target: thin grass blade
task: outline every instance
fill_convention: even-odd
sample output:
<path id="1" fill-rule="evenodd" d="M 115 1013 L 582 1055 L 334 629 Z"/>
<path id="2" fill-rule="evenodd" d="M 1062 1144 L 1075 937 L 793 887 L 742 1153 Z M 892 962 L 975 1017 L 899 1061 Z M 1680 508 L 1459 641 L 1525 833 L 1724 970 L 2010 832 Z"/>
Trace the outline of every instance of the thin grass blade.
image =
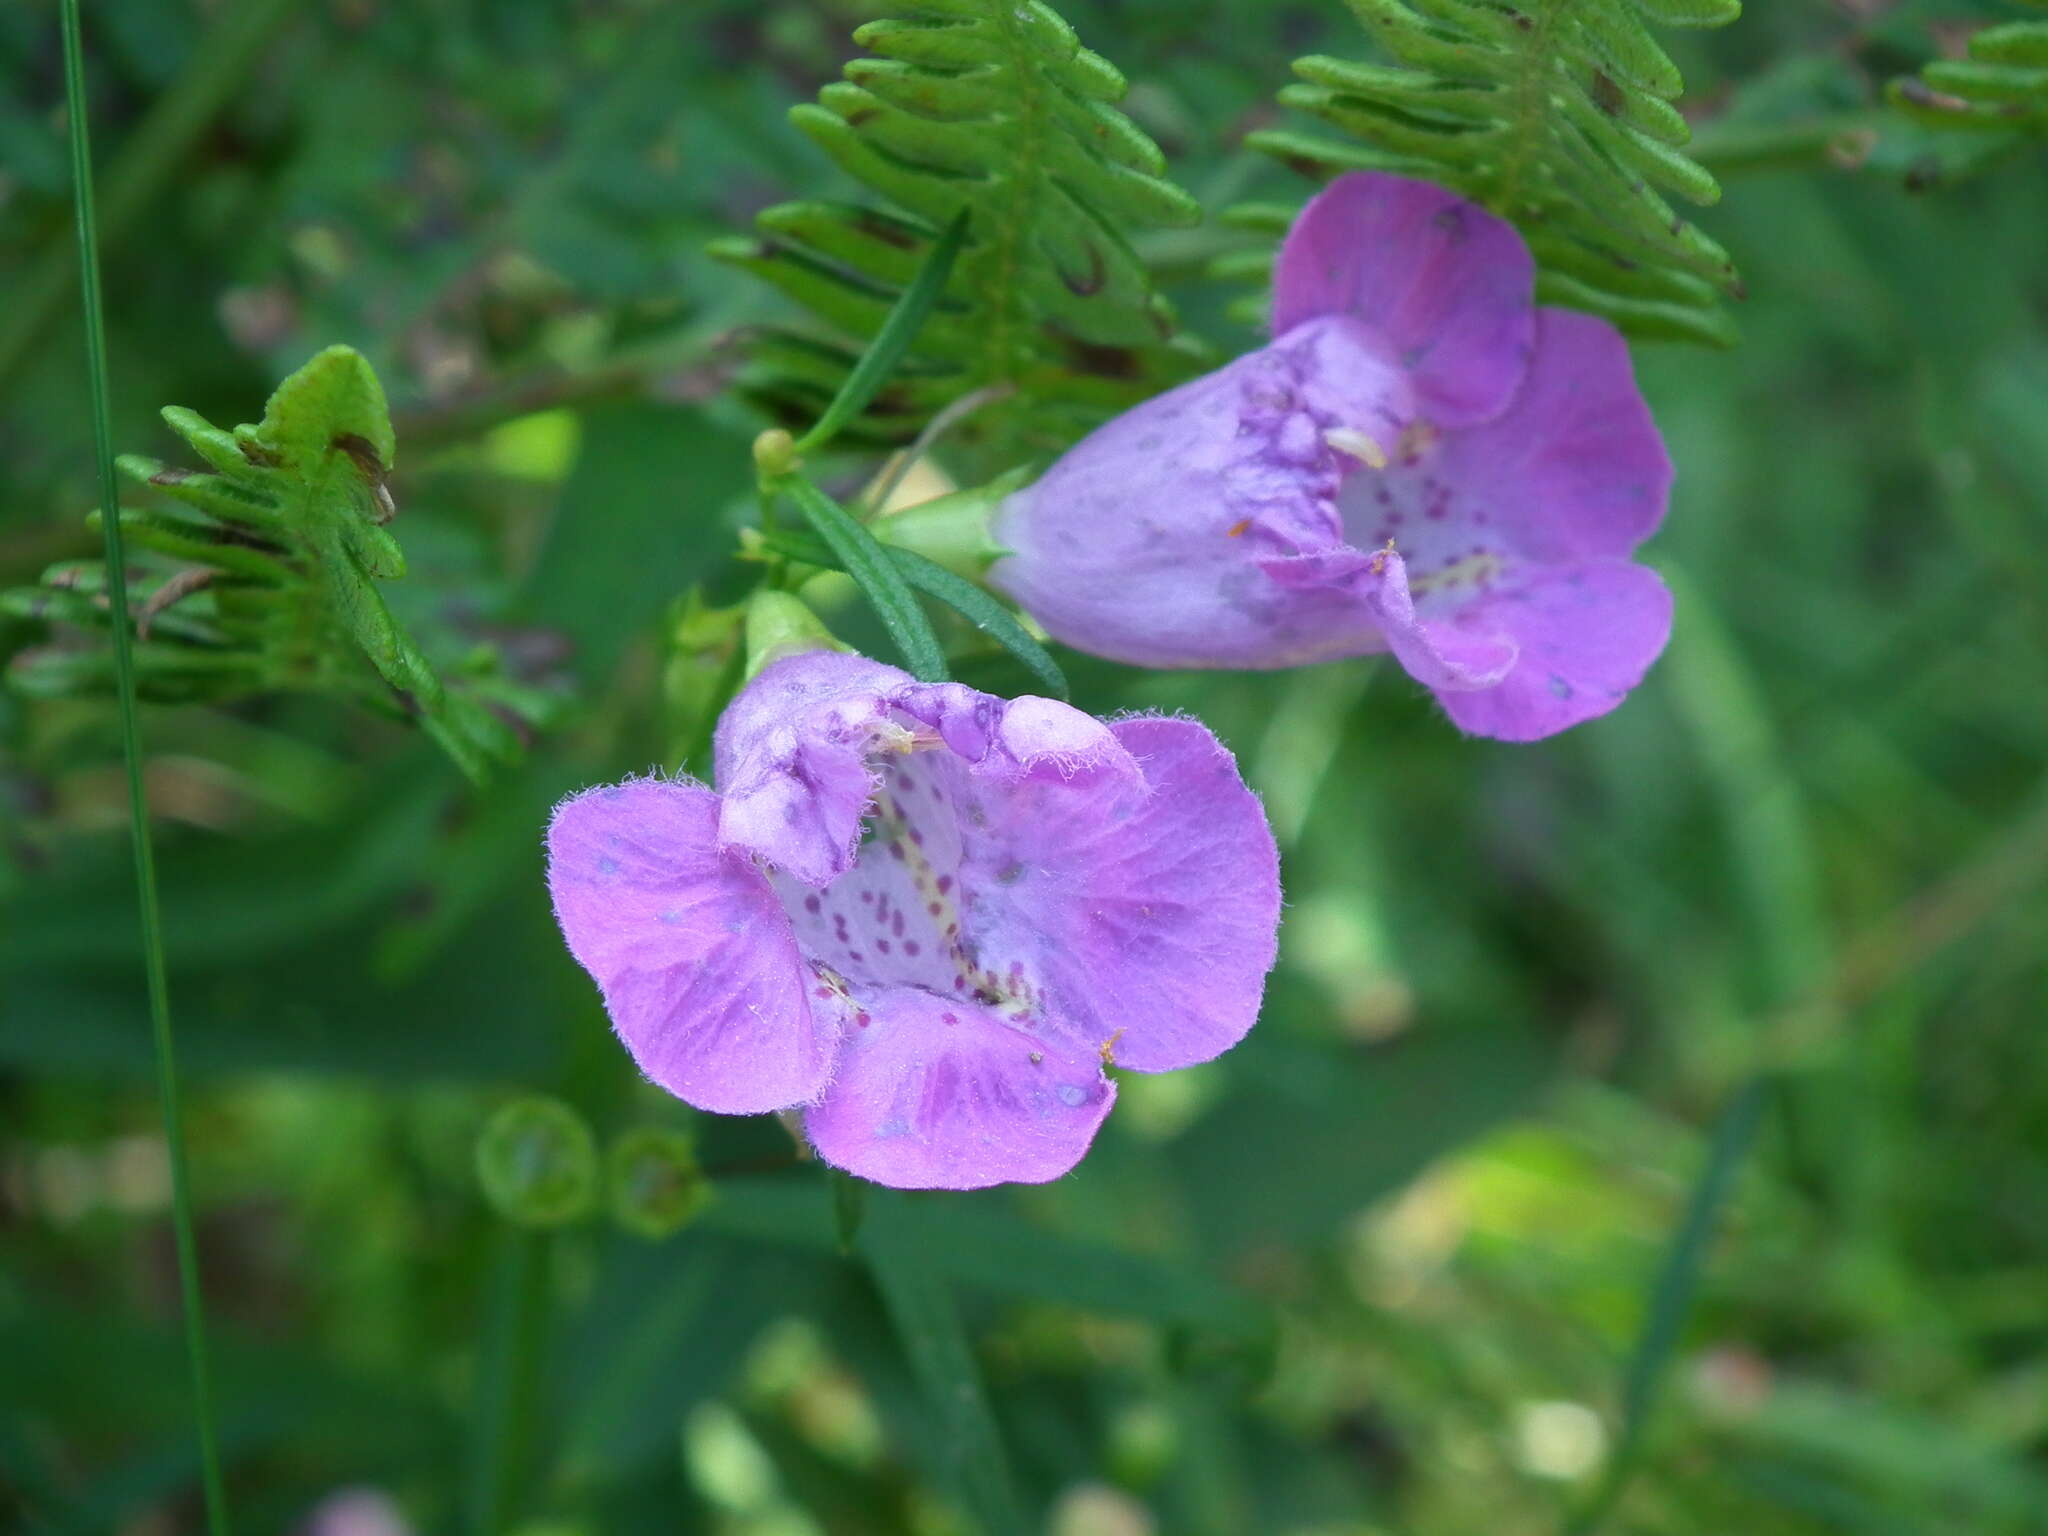
<path id="1" fill-rule="evenodd" d="M 1746 1080 L 1729 1101 L 1716 1126 L 1705 1167 L 1691 1195 L 1654 1286 L 1644 1324 L 1623 1386 L 1621 1424 L 1615 1451 L 1606 1476 L 1586 1510 L 1568 1526 L 1568 1536 L 1591 1536 L 1602 1527 L 1630 1483 L 1640 1458 L 1644 1433 L 1697 1288 L 1717 1221 L 1762 1118 L 1768 1096 L 1769 1079 L 1759 1074 Z"/>
<path id="2" fill-rule="evenodd" d="M 213 1410 L 200 1282 L 155 870 L 142 769 L 122 524 L 112 444 L 103 303 L 85 86 L 79 0 L 63 0 L 61 16 L 80 279 L 110 613 L 110 622 L 152 1032 L 173 1197 L 173 1219 L 184 1323 L 209 1532 L 225 1536 L 229 1528 Z"/>

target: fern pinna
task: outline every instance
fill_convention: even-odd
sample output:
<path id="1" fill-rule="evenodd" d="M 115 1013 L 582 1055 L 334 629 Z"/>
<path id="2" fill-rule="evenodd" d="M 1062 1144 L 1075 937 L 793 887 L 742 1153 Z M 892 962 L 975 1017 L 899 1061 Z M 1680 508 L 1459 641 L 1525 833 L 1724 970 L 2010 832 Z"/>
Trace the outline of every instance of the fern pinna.
<path id="1" fill-rule="evenodd" d="M 1383 169 L 1438 182 L 1516 222 L 1540 264 L 1539 294 L 1545 301 L 1604 315 L 1632 334 L 1726 344 L 1734 331 L 1721 299 L 1743 292 L 1728 252 L 1674 211 L 1665 194 L 1708 205 L 1720 195 L 1713 176 L 1682 152 L 1690 131 L 1674 105 L 1683 80 L 1646 25 L 1717 26 L 1740 15 L 1737 0 L 1348 0 L 1385 60 L 1367 64 L 1319 54 L 1295 62 L 1300 81 L 1283 89 L 1280 101 L 1352 136 L 1345 142 L 1287 129 L 1256 133 L 1249 142 L 1319 179 L 1353 167 Z M 1240 222 L 1278 232 L 1288 212 L 1248 209 Z"/>
<path id="2" fill-rule="evenodd" d="M 1981 28 L 1969 36 L 1964 57 L 1931 61 L 1920 74 L 1891 82 L 1886 93 L 1893 105 L 1916 123 L 1938 130 L 1956 130 L 1975 139 L 1974 152 L 1964 155 L 1956 170 L 1978 172 L 2019 150 L 2048 141 L 2048 20 L 2006 22 Z M 2048 0 L 2017 0 L 2038 10 L 2048 10 Z"/>
<path id="3" fill-rule="evenodd" d="M 832 335 L 771 328 L 758 336 L 742 390 L 792 425 L 815 419 L 948 222 L 965 209 L 968 237 L 946 292 L 890 387 L 873 402 L 851 435 L 873 442 L 904 442 L 946 405 L 986 390 L 991 404 L 961 429 L 1010 451 L 1063 446 L 1085 427 L 1187 375 L 1200 360 L 1132 249 L 1125 231 L 1193 224 L 1201 215 L 1193 199 L 1166 179 L 1159 148 L 1114 106 L 1126 89 L 1122 76 L 1040 0 L 910 0 L 854 33 L 868 51 L 792 118 L 846 172 L 885 196 L 891 208 L 816 201 L 786 202 L 759 215 L 759 239 L 720 241 L 713 253 L 755 272 L 812 311 Z"/>

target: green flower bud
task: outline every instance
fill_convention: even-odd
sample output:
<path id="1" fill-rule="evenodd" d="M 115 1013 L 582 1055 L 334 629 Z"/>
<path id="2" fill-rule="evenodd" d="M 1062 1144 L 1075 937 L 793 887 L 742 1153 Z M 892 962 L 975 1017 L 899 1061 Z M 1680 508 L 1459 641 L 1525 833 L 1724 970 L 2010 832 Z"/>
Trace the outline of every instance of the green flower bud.
<path id="1" fill-rule="evenodd" d="M 578 1219 L 594 1208 L 599 1182 L 598 1154 L 592 1132 L 580 1114 L 559 1100 L 535 1096 L 508 1102 L 491 1117 L 477 1141 L 477 1171 L 487 1202 L 507 1219 L 524 1225 L 556 1226 Z"/>

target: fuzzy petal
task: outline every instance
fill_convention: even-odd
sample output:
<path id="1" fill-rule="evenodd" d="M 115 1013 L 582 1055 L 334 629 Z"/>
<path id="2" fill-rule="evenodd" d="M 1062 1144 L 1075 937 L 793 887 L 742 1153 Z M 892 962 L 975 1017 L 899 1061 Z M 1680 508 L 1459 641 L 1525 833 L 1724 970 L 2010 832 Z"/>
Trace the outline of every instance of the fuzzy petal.
<path id="1" fill-rule="evenodd" d="M 1359 578 L 1359 589 L 1367 607 L 1381 627 L 1389 648 L 1412 677 L 1437 693 L 1490 688 L 1507 676 L 1516 663 L 1517 647 L 1512 637 L 1472 616 L 1467 623 L 1425 619 L 1418 612 L 1411 593 L 1406 567 L 1399 554 L 1383 551 L 1370 556 Z"/>
<path id="2" fill-rule="evenodd" d="M 904 986 L 862 998 L 868 1021 L 848 1030 L 837 1073 L 823 1100 L 806 1112 L 806 1131 L 823 1160 L 861 1177 L 896 1188 L 965 1190 L 1006 1182 L 1039 1183 L 1059 1177 L 1080 1161 L 1115 1099 L 1115 1087 L 1103 1075 L 1098 1055 L 1028 1035 L 979 1005 Z"/>
<path id="3" fill-rule="evenodd" d="M 1665 515 L 1673 468 L 1647 406 L 1636 386 L 1627 345 L 1615 327 L 1597 317 L 1548 308 L 1538 313 L 1536 354 L 1523 388 L 1508 411 L 1488 423 L 1447 435 L 1413 467 L 1398 466 L 1381 477 L 1361 477 L 1340 497 L 1361 540 L 1383 531 L 1372 524 L 1400 513 L 1400 548 L 1421 570 L 1489 547 L 1512 561 L 1553 564 L 1626 555 L 1653 533 Z M 1381 502 L 1375 519 L 1368 498 Z"/>
<path id="4" fill-rule="evenodd" d="M 641 1069 L 659 1085 L 702 1110 L 757 1114 L 815 1099 L 830 1073 L 834 1042 L 831 1023 L 814 1017 L 791 925 L 767 879 L 746 859 L 719 851 L 718 800 L 700 784 L 643 779 L 583 792 L 558 806 L 547 833 L 548 879 L 556 914 L 572 954 L 597 981 L 616 1030 Z"/>
<path id="5" fill-rule="evenodd" d="M 1308 203 L 1284 240 L 1275 273 L 1273 333 L 1280 338 L 1307 321 L 1331 314 L 1351 315 L 1383 336 L 1394 361 L 1411 372 L 1424 415 L 1438 427 L 1457 427 L 1488 419 L 1506 407 L 1523 379 L 1534 337 L 1534 262 L 1514 226 L 1437 186 L 1385 173 L 1356 171 L 1339 177 Z"/>
<path id="6" fill-rule="evenodd" d="M 1641 679 L 1666 645 L 1672 618 L 1671 596 L 1659 577 L 1649 568 L 1620 559 L 1541 569 L 1518 583 L 1498 589 L 1460 616 L 1460 624 L 1510 635 L 1520 650 L 1515 666 L 1498 685 L 1479 691 L 1440 691 L 1438 697 L 1453 721 L 1470 734 L 1517 742 L 1541 739 L 1612 710 Z"/>
<path id="7" fill-rule="evenodd" d="M 1000 974 L 1014 966 L 1038 1010 L 1033 1024 L 1081 1050 L 1111 1046 L 1117 1066 L 1159 1072 L 1211 1059 L 1239 1041 L 1254 1023 L 1275 952 L 1280 903 L 1277 850 L 1262 809 L 1216 736 L 1194 721 L 1153 717 L 1121 720 L 1112 729 L 1143 772 L 1142 784 L 1046 784 L 1016 795 L 968 840 L 962 878 L 976 898 L 969 919 L 986 964 Z"/>
<path id="8" fill-rule="evenodd" d="M 823 885 L 850 868 L 875 779 L 868 757 L 888 721 L 889 700 L 915 681 L 899 670 L 857 655 L 821 650 L 789 656 L 767 666 L 722 714 L 715 738 L 716 776 L 722 800 L 718 834 L 721 845 L 754 854 L 811 885 Z"/>
<path id="9" fill-rule="evenodd" d="M 1084 651 L 1146 666 L 1278 667 L 1354 654 L 1369 644 L 1370 628 L 1317 594 L 1277 586 L 1265 575 L 1264 563 L 1342 548 L 1344 528 L 1334 499 L 1352 460 L 1333 447 L 1327 433 L 1349 431 L 1392 446 L 1415 416 L 1415 402 L 1406 377 L 1385 358 L 1363 325 L 1335 316 L 1303 326 L 1271 345 L 1124 413 L 1069 450 L 1035 485 L 1010 498 L 996 518 L 995 537 L 1014 553 L 996 563 L 990 576 L 1060 640 Z"/>

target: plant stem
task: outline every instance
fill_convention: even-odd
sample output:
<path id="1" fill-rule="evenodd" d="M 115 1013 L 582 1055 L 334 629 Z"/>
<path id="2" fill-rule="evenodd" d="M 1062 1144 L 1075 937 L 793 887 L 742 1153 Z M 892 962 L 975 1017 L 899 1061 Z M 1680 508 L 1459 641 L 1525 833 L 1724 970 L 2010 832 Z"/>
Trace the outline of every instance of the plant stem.
<path id="1" fill-rule="evenodd" d="M 216 1536 L 227 1536 L 228 1520 L 213 1411 L 191 1195 L 175 1061 L 166 968 L 139 737 L 124 551 L 112 447 L 104 322 L 80 20 L 79 0 L 62 0 L 62 24 L 69 136 L 74 182 L 79 267 L 110 612 L 110 621 L 152 1031 L 173 1196 L 173 1219 L 183 1315 L 209 1529 Z"/>
<path id="2" fill-rule="evenodd" d="M 551 1290 L 553 1236 L 547 1232 L 508 1227 L 504 1235 L 478 1370 L 470 1487 L 470 1529 L 478 1536 L 498 1536 L 514 1518 L 531 1444 Z"/>

